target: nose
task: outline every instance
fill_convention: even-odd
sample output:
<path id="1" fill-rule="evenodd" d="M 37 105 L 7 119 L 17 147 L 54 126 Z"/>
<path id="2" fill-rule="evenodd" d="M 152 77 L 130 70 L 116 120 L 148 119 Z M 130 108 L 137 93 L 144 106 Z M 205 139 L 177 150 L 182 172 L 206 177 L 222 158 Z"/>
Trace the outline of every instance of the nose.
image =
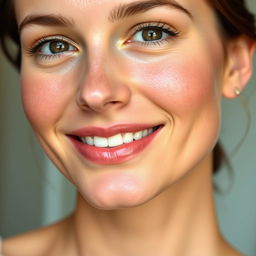
<path id="1" fill-rule="evenodd" d="M 127 85 L 120 77 L 116 72 L 111 72 L 110 68 L 106 64 L 95 67 L 88 68 L 85 76 L 82 80 L 77 96 L 77 103 L 79 107 L 83 110 L 96 112 L 100 113 L 110 109 L 116 108 L 121 108 L 128 104 L 131 95 L 131 91 Z"/>

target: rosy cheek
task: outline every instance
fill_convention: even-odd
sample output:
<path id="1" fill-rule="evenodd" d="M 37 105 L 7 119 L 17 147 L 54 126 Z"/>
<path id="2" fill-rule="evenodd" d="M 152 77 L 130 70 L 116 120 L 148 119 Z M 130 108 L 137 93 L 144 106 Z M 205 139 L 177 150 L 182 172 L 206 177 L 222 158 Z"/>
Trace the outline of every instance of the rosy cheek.
<path id="1" fill-rule="evenodd" d="M 140 84 L 140 89 L 154 102 L 155 102 L 164 109 L 170 109 L 179 113 L 191 111 L 191 108 L 196 107 L 203 103 L 209 102 L 210 99 L 216 99 L 216 92 L 214 84 L 214 71 L 210 69 L 209 65 L 206 63 L 199 63 L 197 64 L 193 61 L 179 59 L 179 61 L 171 60 L 146 65 L 142 65 L 134 71 L 133 77 L 135 77 L 137 83 Z"/>
<path id="2" fill-rule="evenodd" d="M 40 127 L 38 128 L 46 127 L 50 124 L 55 121 L 60 117 L 64 107 L 67 96 L 65 91 L 63 87 L 63 78 L 59 77 L 46 77 L 42 75 L 38 74 L 33 75 L 29 72 L 28 74 L 24 73 L 21 74 L 22 102 L 23 101 L 24 110 L 28 118 L 34 127 Z"/>

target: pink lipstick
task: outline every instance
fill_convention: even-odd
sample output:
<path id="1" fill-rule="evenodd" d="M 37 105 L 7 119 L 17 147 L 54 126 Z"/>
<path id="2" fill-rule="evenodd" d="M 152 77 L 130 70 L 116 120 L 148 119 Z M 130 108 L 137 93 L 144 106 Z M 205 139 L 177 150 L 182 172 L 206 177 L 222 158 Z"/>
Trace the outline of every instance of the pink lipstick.
<path id="1" fill-rule="evenodd" d="M 85 159 L 97 164 L 107 165 L 116 164 L 122 163 L 131 159 L 137 156 L 140 152 L 144 151 L 161 129 L 164 125 L 157 125 L 155 126 L 143 124 L 121 124 L 105 128 L 92 126 L 76 130 L 69 134 L 68 136 L 72 142 L 76 149 Z"/>

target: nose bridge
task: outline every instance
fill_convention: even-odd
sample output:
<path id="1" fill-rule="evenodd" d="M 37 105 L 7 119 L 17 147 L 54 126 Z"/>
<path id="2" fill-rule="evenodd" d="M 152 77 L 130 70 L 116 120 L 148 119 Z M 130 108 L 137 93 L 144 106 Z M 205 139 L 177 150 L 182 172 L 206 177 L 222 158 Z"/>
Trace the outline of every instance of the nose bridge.
<path id="1" fill-rule="evenodd" d="M 107 49 L 104 49 L 104 46 L 96 42 L 96 39 L 94 43 L 88 44 L 87 51 L 87 56 L 85 56 L 87 69 L 84 74 L 84 82 L 87 83 L 88 81 L 88 84 L 94 80 L 99 80 L 104 77 L 103 76 L 103 75 L 106 71 L 105 67 L 108 56 L 107 55 Z M 97 74 L 98 76 L 95 75 Z"/>
<path id="2" fill-rule="evenodd" d="M 82 85 L 81 96 L 85 101 L 88 104 L 92 106 L 92 105 L 101 104 L 101 101 L 105 101 L 110 100 L 111 96 L 114 93 L 113 88 L 114 90 L 113 84 L 109 81 L 109 77 L 107 73 L 107 71 L 104 65 L 102 60 L 99 61 L 102 63 L 92 63 L 88 67 L 88 73 L 86 74 Z"/>
<path id="3" fill-rule="evenodd" d="M 118 76 L 115 71 L 114 73 L 116 62 L 111 60 L 111 55 L 109 51 L 105 49 L 101 46 L 102 47 L 93 47 L 92 52 L 88 51 L 87 66 L 86 70 L 84 72 L 83 78 L 80 84 L 77 100 L 79 107 L 89 109 L 97 112 L 101 112 L 106 110 L 111 106 L 124 106 L 127 102 L 129 100 L 130 94 L 128 87 L 119 80 Z"/>
<path id="4" fill-rule="evenodd" d="M 105 89 L 109 88 L 108 87 L 107 84 L 109 83 L 108 72 L 106 65 L 107 65 L 107 61 L 106 61 L 104 56 L 98 52 L 98 53 L 93 54 L 89 57 L 88 62 L 88 66 L 87 71 L 84 76 L 84 81 L 82 81 L 83 92 L 86 93 L 94 92 L 96 91 L 100 91 L 106 87 Z"/>

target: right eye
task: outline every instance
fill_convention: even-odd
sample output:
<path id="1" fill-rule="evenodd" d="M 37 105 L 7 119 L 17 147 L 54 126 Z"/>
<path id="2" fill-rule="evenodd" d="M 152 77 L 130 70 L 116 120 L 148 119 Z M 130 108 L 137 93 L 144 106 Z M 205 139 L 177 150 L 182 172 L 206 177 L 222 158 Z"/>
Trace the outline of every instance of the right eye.
<path id="1" fill-rule="evenodd" d="M 49 55 L 51 55 L 63 53 L 69 51 L 76 51 L 76 48 L 67 42 L 63 41 L 54 40 L 44 43 L 43 44 L 43 45 L 39 47 L 38 52 L 39 50 L 40 54 Z"/>
<path id="2" fill-rule="evenodd" d="M 54 60 L 64 57 L 72 56 L 78 51 L 78 47 L 76 47 L 74 43 L 69 39 L 62 36 L 52 36 L 50 37 L 46 37 L 39 40 L 28 50 L 30 54 L 31 55 L 35 57 L 37 62 L 40 64 L 55 64 Z"/>

